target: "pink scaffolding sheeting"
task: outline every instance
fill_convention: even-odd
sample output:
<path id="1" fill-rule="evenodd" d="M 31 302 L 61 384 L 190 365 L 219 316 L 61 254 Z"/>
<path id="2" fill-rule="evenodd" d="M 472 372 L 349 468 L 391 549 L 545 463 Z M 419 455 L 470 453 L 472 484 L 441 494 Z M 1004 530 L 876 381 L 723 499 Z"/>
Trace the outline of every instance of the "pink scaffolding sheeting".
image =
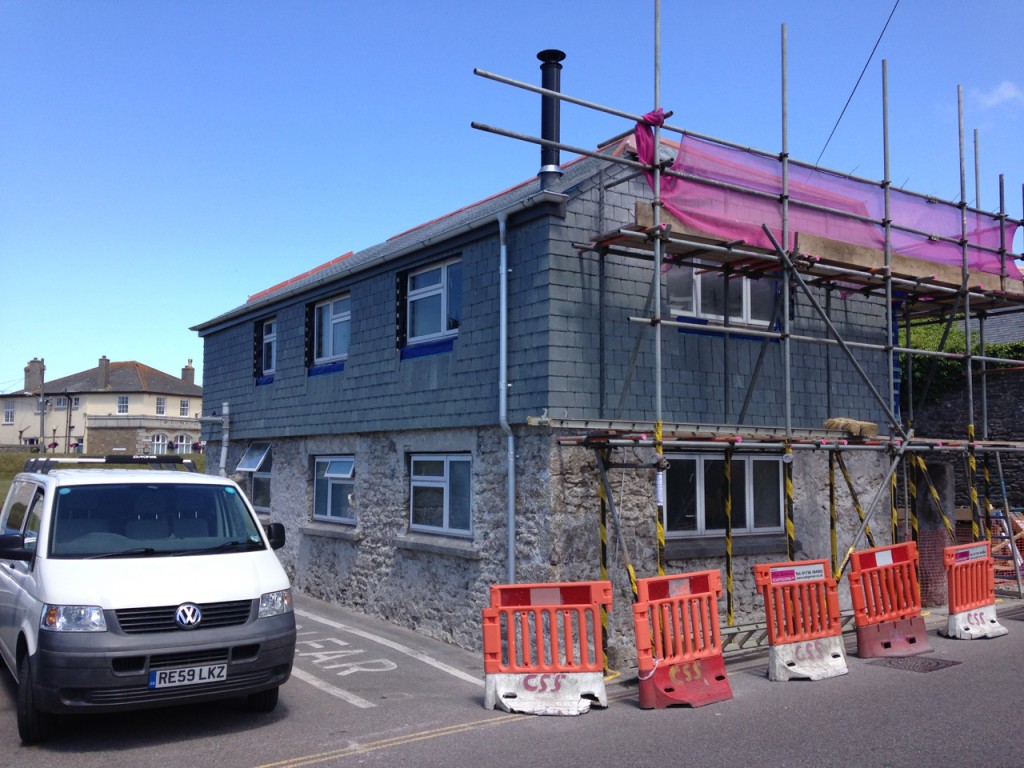
<path id="1" fill-rule="evenodd" d="M 682 222 L 695 230 L 729 241 L 741 240 L 749 245 L 772 249 L 773 245 L 761 227 L 766 224 L 788 251 L 794 247 L 794 234 L 803 233 L 880 250 L 885 247 L 883 186 L 791 163 L 788 182 L 790 243 L 782 243 L 782 164 L 778 159 L 684 135 L 671 170 L 686 176 L 663 175 L 660 183 L 663 206 Z M 894 253 L 958 267 L 963 265 L 961 209 L 953 204 L 936 201 L 890 189 L 891 248 Z M 968 269 L 1022 279 L 1011 253 L 1002 258 L 996 251 L 1001 247 L 1000 219 L 989 214 L 967 211 Z M 644 116 L 634 131 L 638 156 L 645 165 L 653 162 L 655 150 L 652 126 L 664 123 L 661 109 Z M 1017 222 L 1005 220 L 1004 247 L 1009 248 L 1017 229 Z"/>

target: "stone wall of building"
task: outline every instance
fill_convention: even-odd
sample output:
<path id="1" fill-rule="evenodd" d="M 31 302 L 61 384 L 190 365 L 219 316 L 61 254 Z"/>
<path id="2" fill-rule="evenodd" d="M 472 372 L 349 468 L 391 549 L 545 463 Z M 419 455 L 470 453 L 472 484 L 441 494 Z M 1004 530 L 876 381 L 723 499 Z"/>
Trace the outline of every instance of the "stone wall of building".
<path id="1" fill-rule="evenodd" d="M 472 650 L 481 649 L 481 611 L 488 603 L 490 585 L 507 583 L 506 437 L 497 427 L 470 430 L 420 431 L 274 440 L 271 519 L 285 524 L 289 541 L 279 554 L 297 589 Z M 516 581 L 520 583 L 590 581 L 601 578 L 599 475 L 594 454 L 589 448 L 561 445 L 551 430 L 525 427 L 516 430 Z M 632 625 L 632 592 L 626 568 L 627 559 L 640 578 L 658 574 L 653 449 L 615 450 L 611 461 L 649 466 L 609 471 L 622 537 L 609 516 L 606 568 L 615 590 L 608 635 L 609 658 L 614 667 L 634 664 L 636 655 Z M 409 532 L 409 454 L 434 451 L 472 455 L 473 535 L 468 539 Z M 794 463 L 796 559 L 830 558 L 827 456 L 824 452 L 796 452 Z M 356 460 L 355 489 L 351 502 L 357 519 L 355 526 L 312 521 L 313 466 L 316 456 L 351 454 Z M 752 564 L 787 560 L 784 542 L 779 551 L 734 557 L 733 617 L 737 624 L 763 620 L 763 608 L 753 585 Z M 861 500 L 866 504 L 888 468 L 885 454 L 864 451 L 846 458 Z M 860 525 L 844 486 L 839 493 L 839 551 L 844 553 Z M 713 569 L 725 569 L 724 550 L 721 556 L 667 560 L 664 564 L 667 574 Z M 246 444 L 233 444 L 228 466 L 236 466 Z M 888 493 L 880 503 L 880 522 L 887 520 Z M 880 523 L 877 530 L 885 544 L 888 527 Z"/>

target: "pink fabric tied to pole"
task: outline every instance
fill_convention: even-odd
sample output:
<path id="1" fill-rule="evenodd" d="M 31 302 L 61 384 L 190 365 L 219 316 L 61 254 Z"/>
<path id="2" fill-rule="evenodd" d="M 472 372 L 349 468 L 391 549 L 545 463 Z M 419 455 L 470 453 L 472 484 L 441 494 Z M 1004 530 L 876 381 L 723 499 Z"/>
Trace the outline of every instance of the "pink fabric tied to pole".
<path id="1" fill-rule="evenodd" d="M 683 135 L 671 169 L 688 177 L 662 176 L 661 195 L 665 208 L 690 228 L 730 241 L 741 240 L 752 246 L 774 249 L 761 226 L 765 224 L 782 243 L 782 163 L 777 159 Z M 885 233 L 880 221 L 885 217 L 883 186 L 800 165 L 790 165 L 788 186 L 790 242 L 782 245 L 792 251 L 794 233 L 803 233 L 879 250 L 884 249 Z M 891 232 L 890 241 L 893 253 L 959 267 L 963 265 L 961 212 L 959 207 L 890 189 Z M 981 248 L 999 249 L 1001 240 L 999 219 L 993 215 L 967 211 L 968 268 L 996 275 L 1004 273 L 999 255 Z M 645 115 L 634 131 L 639 160 L 647 165 L 655 161 L 655 145 L 652 127 L 664 125 L 664 111 L 659 109 Z M 1009 253 L 1005 260 L 1005 275 L 1018 280 L 1023 276 Z M 1018 225 L 1007 220 L 1005 227 L 1006 248 L 1013 241 Z M 900 229 L 910 229 L 957 241 L 947 242 Z M 857 216 L 861 219 L 838 215 L 833 210 Z M 649 183 L 653 183 L 653 174 L 646 172 Z"/>

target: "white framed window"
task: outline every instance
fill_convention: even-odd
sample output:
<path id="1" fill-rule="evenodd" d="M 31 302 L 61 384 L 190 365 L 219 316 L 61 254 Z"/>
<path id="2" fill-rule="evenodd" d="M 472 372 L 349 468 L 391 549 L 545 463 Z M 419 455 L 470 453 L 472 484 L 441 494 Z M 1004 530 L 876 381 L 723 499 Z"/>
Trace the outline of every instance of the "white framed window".
<path id="1" fill-rule="evenodd" d="M 179 415 L 183 417 L 189 416 L 190 410 L 190 399 L 184 398 L 179 401 Z"/>
<path id="2" fill-rule="evenodd" d="M 261 365 L 261 369 L 262 375 L 268 376 L 273 374 L 276 370 L 277 324 L 276 318 L 270 318 L 262 322 Z"/>
<path id="3" fill-rule="evenodd" d="M 248 447 L 236 468 L 236 472 L 244 472 L 250 474 L 250 480 L 248 489 L 250 500 L 255 508 L 260 511 L 269 512 L 271 500 L 270 487 L 272 464 L 272 454 L 270 442 L 253 442 Z"/>
<path id="4" fill-rule="evenodd" d="M 151 451 L 153 455 L 164 455 L 168 453 L 168 438 L 166 434 L 158 433 L 151 438 Z"/>
<path id="5" fill-rule="evenodd" d="M 726 455 L 719 454 L 666 454 L 669 464 L 666 479 L 666 503 L 664 524 L 667 536 L 724 535 L 726 527 Z M 779 532 L 783 530 L 783 462 L 780 456 L 733 455 L 731 462 L 732 530 L 735 535 Z"/>
<path id="6" fill-rule="evenodd" d="M 122 415 L 128 414 L 129 403 L 129 399 L 127 395 L 119 395 L 117 398 L 117 414 Z"/>
<path id="7" fill-rule="evenodd" d="M 410 526 L 412 530 L 459 535 L 471 535 L 471 461 L 468 455 L 436 455 L 422 454 L 411 456 L 410 477 Z"/>
<path id="8" fill-rule="evenodd" d="M 313 519 L 317 520 L 355 524 L 356 520 L 351 504 L 351 499 L 354 492 L 354 456 L 327 456 L 315 458 Z"/>
<path id="9" fill-rule="evenodd" d="M 192 453 L 192 437 L 187 434 L 179 434 L 175 436 L 173 443 L 174 451 L 179 454 Z"/>
<path id="10" fill-rule="evenodd" d="M 13 400 L 9 399 L 4 401 L 4 419 L 3 424 L 10 425 L 14 423 L 15 409 L 15 404 Z"/>
<path id="11" fill-rule="evenodd" d="M 80 405 L 80 397 L 78 396 L 73 396 L 72 399 L 72 408 L 74 409 L 78 409 Z"/>
<path id="12" fill-rule="evenodd" d="M 345 294 L 317 304 L 314 309 L 314 340 L 313 361 L 316 365 L 347 359 L 351 334 L 351 295 Z"/>
<path id="13" fill-rule="evenodd" d="M 727 279 L 724 273 L 710 266 L 672 265 L 666 273 L 666 287 L 671 313 L 676 316 L 692 317 L 719 323 L 724 322 L 727 313 L 731 324 L 767 326 L 771 323 L 775 307 L 778 281 L 771 278 L 754 279 L 733 275 Z"/>
<path id="14" fill-rule="evenodd" d="M 68 406 L 68 398 L 62 395 L 57 397 L 55 408 L 57 410 L 66 410 Z"/>
<path id="15" fill-rule="evenodd" d="M 462 260 L 455 259 L 412 272 L 408 275 L 406 303 L 407 329 L 407 343 L 417 343 L 457 335 L 461 321 L 462 301 Z"/>
<path id="16" fill-rule="evenodd" d="M 161 416 L 166 415 L 166 397 L 158 396 L 156 399 L 156 404 L 155 409 L 156 415 Z"/>

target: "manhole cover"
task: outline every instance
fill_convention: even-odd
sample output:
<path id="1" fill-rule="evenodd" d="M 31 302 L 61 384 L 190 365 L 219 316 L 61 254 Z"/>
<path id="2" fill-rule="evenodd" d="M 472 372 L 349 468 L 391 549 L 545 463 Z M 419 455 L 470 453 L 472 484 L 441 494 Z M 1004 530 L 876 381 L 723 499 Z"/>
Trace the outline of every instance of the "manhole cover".
<path id="1" fill-rule="evenodd" d="M 909 657 L 894 657 L 879 659 L 868 663 L 873 665 L 908 671 L 924 673 L 934 671 L 959 664 L 962 662 L 917 656 Z"/>

